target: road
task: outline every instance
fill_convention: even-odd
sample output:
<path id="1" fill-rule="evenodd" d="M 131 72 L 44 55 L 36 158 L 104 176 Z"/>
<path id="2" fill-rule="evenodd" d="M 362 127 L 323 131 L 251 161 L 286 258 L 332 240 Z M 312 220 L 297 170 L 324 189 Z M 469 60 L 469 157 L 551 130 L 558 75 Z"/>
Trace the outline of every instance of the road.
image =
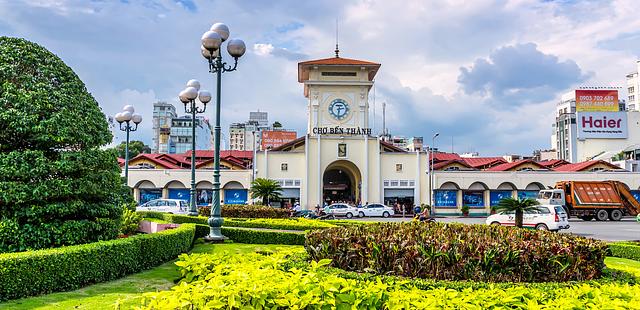
<path id="1" fill-rule="evenodd" d="M 586 222 L 579 219 L 571 219 L 570 222 L 571 227 L 569 229 L 560 231 L 563 233 L 571 233 L 586 237 L 608 241 L 635 240 L 640 240 L 640 223 L 636 222 L 635 218 L 629 217 L 625 217 L 619 222 L 609 222 L 611 221 L 600 222 L 594 221 Z M 437 221 L 444 222 L 457 222 L 467 224 L 484 224 L 485 218 L 446 217 L 448 218 L 437 218 Z M 390 218 L 386 219 L 378 218 L 366 218 L 358 220 L 371 221 L 384 221 L 393 222 L 408 221 L 412 219 L 408 217 L 406 218 Z"/>

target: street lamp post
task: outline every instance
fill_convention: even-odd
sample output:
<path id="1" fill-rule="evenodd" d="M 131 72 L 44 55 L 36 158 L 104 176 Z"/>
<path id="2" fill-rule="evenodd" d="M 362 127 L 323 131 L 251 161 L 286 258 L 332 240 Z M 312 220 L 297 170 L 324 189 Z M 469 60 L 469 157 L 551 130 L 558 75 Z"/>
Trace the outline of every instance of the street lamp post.
<path id="1" fill-rule="evenodd" d="M 196 114 L 203 113 L 206 111 L 206 105 L 211 99 L 211 93 L 205 90 L 200 90 L 200 83 L 196 80 L 193 79 L 188 81 L 185 89 L 179 93 L 179 99 L 184 105 L 186 114 L 191 114 L 192 135 L 191 138 L 191 178 L 190 201 L 190 209 L 188 215 L 193 216 L 198 216 L 197 207 L 197 199 L 195 170 L 196 166 L 196 142 L 195 144 L 196 136 Z M 198 107 L 196 101 L 196 97 L 203 104 L 202 108 Z"/>
<path id="2" fill-rule="evenodd" d="M 224 23 L 214 23 L 210 29 L 202 35 L 201 40 L 202 45 L 201 50 L 202 55 L 208 60 L 209 72 L 216 74 L 216 119 L 214 131 L 214 153 L 215 151 L 214 164 L 213 198 L 210 218 L 207 220 L 210 227 L 210 233 L 204 240 L 216 242 L 227 238 L 221 234 L 221 228 L 223 221 L 221 214 L 220 189 L 220 134 L 221 130 L 220 123 L 221 91 L 221 81 L 222 73 L 234 71 L 236 70 L 239 58 L 246 52 L 246 44 L 241 39 L 232 39 L 227 42 L 227 51 L 234 61 L 233 66 L 229 65 L 223 61 L 221 49 L 222 43 L 228 39 L 230 34 L 229 28 Z"/>
<path id="3" fill-rule="evenodd" d="M 433 167 L 434 157 L 435 144 L 435 140 L 439 135 L 439 133 L 435 133 L 432 138 L 432 142 L 430 150 L 430 161 L 429 166 L 430 170 L 429 177 L 430 177 L 429 184 L 429 192 L 431 213 L 435 210 L 433 205 L 434 203 L 433 194 L 434 190 L 433 186 L 434 178 L 434 171 Z"/>
<path id="4" fill-rule="evenodd" d="M 129 142 L 130 132 L 137 130 L 139 124 L 142 120 L 142 116 L 140 114 L 134 113 L 136 111 L 132 105 L 127 105 L 123 107 L 122 112 L 117 113 L 115 116 L 116 121 L 119 122 L 120 130 L 126 132 L 125 155 L 125 185 L 129 186 L 128 185 L 128 178 L 129 156 Z M 131 121 L 134 123 L 135 127 L 131 125 Z"/>

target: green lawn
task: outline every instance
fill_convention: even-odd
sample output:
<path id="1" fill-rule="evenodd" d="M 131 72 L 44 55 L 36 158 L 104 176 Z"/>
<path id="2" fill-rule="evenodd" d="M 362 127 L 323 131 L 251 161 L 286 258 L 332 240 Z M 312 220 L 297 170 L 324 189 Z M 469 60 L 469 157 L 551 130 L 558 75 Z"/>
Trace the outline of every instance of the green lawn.
<path id="1" fill-rule="evenodd" d="M 138 304 L 141 293 L 166 290 L 174 285 L 174 280 L 180 277 L 172 261 L 158 267 L 114 281 L 92 285 L 75 291 L 57 293 L 0 303 L 0 309 L 100 309 L 104 310 L 113 309 L 118 305 L 123 309 L 129 309 Z M 281 247 L 293 247 L 280 245 L 260 245 L 226 243 L 222 244 L 197 244 L 191 252 L 202 253 L 225 252 L 239 254 L 264 250 L 271 250 Z M 640 277 L 640 262 L 626 259 L 609 257 L 605 261 L 607 267 L 626 271 Z"/>
<path id="2" fill-rule="evenodd" d="M 151 292 L 168 289 L 174 285 L 174 280 L 180 277 L 172 261 L 158 267 L 117 280 L 93 285 L 73 291 L 50 294 L 1 303 L 0 309 L 99 309 L 103 310 L 112 309 L 119 304 L 123 310 L 139 304 L 140 293 Z M 199 244 L 194 247 L 193 252 L 201 253 L 226 252 L 239 254 L 291 246 L 275 245 L 258 245 L 226 243 L 222 244 Z"/>

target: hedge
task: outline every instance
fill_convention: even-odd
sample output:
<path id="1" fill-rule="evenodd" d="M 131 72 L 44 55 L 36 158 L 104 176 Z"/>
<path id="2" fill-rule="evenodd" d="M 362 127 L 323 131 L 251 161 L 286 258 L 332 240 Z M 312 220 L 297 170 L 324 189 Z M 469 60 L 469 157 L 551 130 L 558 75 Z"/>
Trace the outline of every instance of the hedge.
<path id="1" fill-rule="evenodd" d="M 177 228 L 153 234 L 137 235 L 127 238 L 92 243 L 88 244 L 50 249 L 16 253 L 0 254 L 0 300 L 16 299 L 29 296 L 76 289 L 90 284 L 109 281 L 156 266 L 175 258 L 181 253 L 188 251 L 193 243 L 195 230 L 194 225 L 182 225 Z"/>
<path id="2" fill-rule="evenodd" d="M 385 223 L 347 227 L 332 228 L 308 232 L 305 247 L 313 260 L 331 259 L 332 266 L 346 270 L 360 272 L 370 271 L 374 273 L 445 280 L 471 280 L 493 282 L 538 282 L 582 280 L 596 279 L 600 277 L 605 266 L 604 259 L 607 254 L 607 244 L 601 241 L 571 235 L 490 225 L 470 225 L 447 223 Z"/>
<path id="3" fill-rule="evenodd" d="M 285 209 L 259 205 L 223 205 L 221 211 L 221 216 L 225 218 L 288 218 L 290 214 L 289 210 Z M 203 206 L 198 208 L 198 213 L 202 216 L 208 217 L 211 213 L 211 206 Z"/>
<path id="4" fill-rule="evenodd" d="M 306 231 L 306 230 L 330 228 L 339 225 L 344 225 L 340 222 L 333 223 L 324 221 L 295 218 L 286 219 L 254 218 L 224 218 L 223 227 L 265 228 L 266 229 L 293 230 Z M 144 217 L 151 218 L 155 218 L 173 223 L 193 223 L 207 225 L 207 217 L 200 216 L 196 217 L 185 215 L 181 215 L 148 211 L 141 211 L 140 214 Z"/>
<path id="5" fill-rule="evenodd" d="M 238 228 L 222 227 L 221 230 L 222 234 L 235 242 L 253 244 L 274 244 L 297 245 L 304 245 L 305 240 L 305 236 L 303 232 L 285 232 L 265 230 L 255 230 Z M 195 234 L 195 238 L 203 238 L 209 234 L 210 228 L 207 223 L 207 218 L 203 217 L 196 217 L 156 212 L 141 212 L 146 219 L 157 219 L 172 223 L 196 223 Z"/>
<path id="6" fill-rule="evenodd" d="M 630 259 L 640 261 L 640 246 L 631 243 L 625 242 L 616 242 L 608 244 L 611 254 L 611 256 L 616 257 Z"/>

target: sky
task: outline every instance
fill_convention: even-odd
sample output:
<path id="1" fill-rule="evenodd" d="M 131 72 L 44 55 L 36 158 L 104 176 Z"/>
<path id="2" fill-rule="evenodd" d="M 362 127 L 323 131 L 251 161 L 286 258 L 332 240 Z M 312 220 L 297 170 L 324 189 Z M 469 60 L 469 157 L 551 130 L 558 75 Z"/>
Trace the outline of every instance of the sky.
<path id="1" fill-rule="evenodd" d="M 440 133 L 435 146 L 445 151 L 478 152 L 482 155 L 531 154 L 534 149 L 550 149 L 551 124 L 554 120 L 554 108 L 561 95 L 579 86 L 622 86 L 621 99 L 626 97 L 625 74 L 635 71 L 640 49 L 640 24 L 636 0 L 601 1 L 465 0 L 421 1 L 325 0 L 321 1 L 99 0 L 0 0 L 0 35 L 26 38 L 54 52 L 78 74 L 106 114 L 113 115 L 130 103 L 145 118 L 138 131 L 131 137 L 152 144 L 152 104 L 159 100 L 174 103 L 179 111 L 183 108 L 176 97 L 190 78 L 198 79 L 205 89 L 214 91 L 214 80 L 200 51 L 200 37 L 214 22 L 224 22 L 230 27 L 232 38 L 241 38 L 247 43 L 247 54 L 240 59 L 237 71 L 223 74 L 221 126 L 226 137 L 229 123 L 247 121 L 250 111 L 268 111 L 270 122 L 277 121 L 303 135 L 306 131 L 306 99 L 297 78 L 297 62 L 306 60 L 333 57 L 338 20 L 340 56 L 382 63 L 369 98 L 373 131 L 381 133 L 382 103 L 386 103 L 388 129 L 392 135 L 423 136 L 428 145 L 434 133 Z M 123 141 L 124 133 L 114 130 L 114 144 Z M 213 109 L 209 108 L 204 116 L 214 120 Z"/>

